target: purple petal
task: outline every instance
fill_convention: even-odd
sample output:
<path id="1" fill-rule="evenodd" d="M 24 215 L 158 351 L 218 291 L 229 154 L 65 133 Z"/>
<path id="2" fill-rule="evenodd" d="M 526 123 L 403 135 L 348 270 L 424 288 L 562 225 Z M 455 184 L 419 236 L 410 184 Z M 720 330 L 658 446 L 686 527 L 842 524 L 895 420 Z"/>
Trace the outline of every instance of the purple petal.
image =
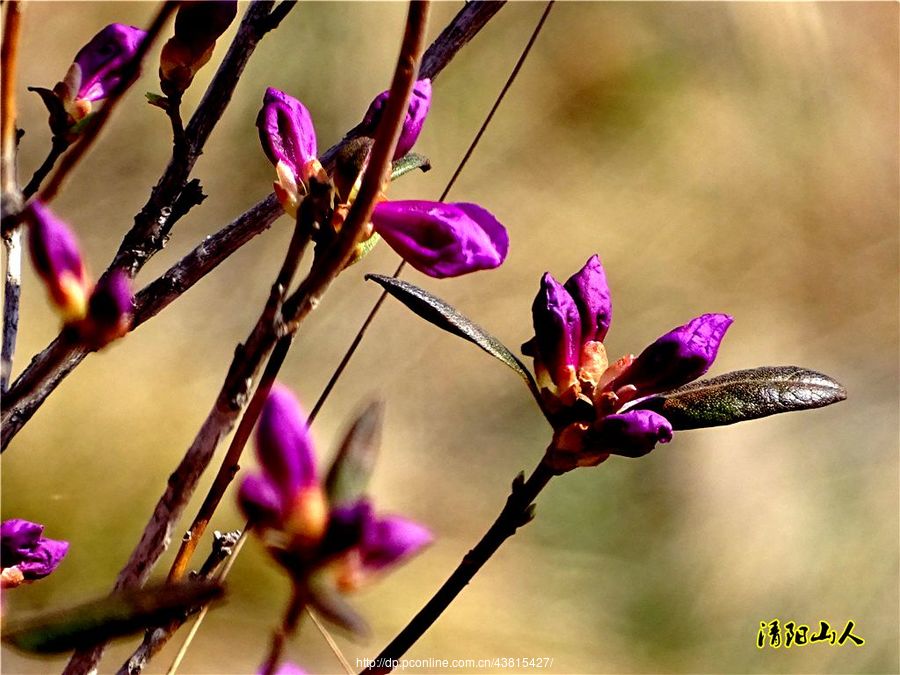
<path id="1" fill-rule="evenodd" d="M 404 201 L 381 202 L 375 208 L 372 220 L 374 228 L 397 253 L 418 270 L 430 276 L 440 278 L 457 276 L 479 270 L 496 268 L 505 260 L 509 246 L 507 231 L 489 212 L 477 205 L 465 203 L 443 204 L 436 202 L 410 200 Z"/>
<path id="2" fill-rule="evenodd" d="M 69 317 L 77 317 L 83 314 L 86 308 L 88 282 L 81 254 L 74 234 L 68 226 L 39 201 L 33 201 L 25 208 L 24 217 L 29 226 L 29 242 L 31 257 L 36 271 L 44 281 L 55 304 Z"/>
<path id="3" fill-rule="evenodd" d="M 262 410 L 257 426 L 256 436 L 258 457 L 266 473 L 279 487 L 284 498 L 292 498 L 300 488 L 316 485 L 317 479 L 313 447 L 305 420 L 305 416 L 296 398 L 286 387 L 276 384 L 272 389 Z"/>
<path id="4" fill-rule="evenodd" d="M 310 113 L 300 101 L 275 88 L 268 88 L 265 94 L 263 104 L 256 121 L 263 150 L 272 163 L 276 164 L 280 161 L 286 163 L 298 178 L 297 183 L 302 182 L 302 168 L 309 161 L 316 158 L 317 146 L 315 132 Z"/>
<path id="5" fill-rule="evenodd" d="M 9 567 L 17 564 L 27 552 L 36 546 L 41 537 L 44 527 L 40 524 L 21 519 L 10 519 L 0 524 L 0 567 Z"/>
<path id="6" fill-rule="evenodd" d="M 105 99 L 121 80 L 123 70 L 136 53 L 146 33 L 137 27 L 120 24 L 110 24 L 99 32 L 79 51 L 74 60 L 81 70 L 81 81 L 76 98 L 91 101 Z"/>
<path id="7" fill-rule="evenodd" d="M 285 661 L 280 663 L 274 671 L 273 675 L 307 675 L 307 672 L 292 662 Z M 259 672 L 260 673 L 264 672 L 262 666 Z"/>
<path id="8" fill-rule="evenodd" d="M 538 352 L 529 354 L 540 359 L 548 370 L 554 383 L 559 384 L 562 377 L 561 373 L 568 367 L 577 368 L 580 353 L 581 339 L 581 322 L 578 307 L 570 294 L 548 271 L 542 277 L 541 286 L 532 306 L 533 323 L 535 332 L 534 342 Z"/>
<path id="9" fill-rule="evenodd" d="M 43 525 L 19 519 L 5 521 L 2 525 L 0 547 L 0 567 L 17 567 L 26 580 L 38 579 L 48 575 L 54 571 L 68 551 L 69 542 L 50 539 L 42 537 Z"/>
<path id="10" fill-rule="evenodd" d="M 609 415 L 600 419 L 594 426 L 594 442 L 605 452 L 631 457 L 638 457 L 649 453 L 655 446 L 657 442 L 667 443 L 672 439 L 673 433 L 671 425 L 663 416 L 648 410 L 633 410 L 625 413 Z"/>
<path id="11" fill-rule="evenodd" d="M 265 476 L 252 474 L 245 476 L 241 483 L 238 495 L 238 502 L 244 515 L 250 520 L 265 526 L 281 529 L 285 508 L 278 486 Z"/>
<path id="12" fill-rule="evenodd" d="M 579 309 L 582 331 L 582 342 L 591 340 L 602 342 L 605 338 L 611 322 L 612 310 L 610 295 L 604 270 L 598 256 L 594 255 L 587 262 L 581 270 L 566 282 L 565 287 L 574 300 Z"/>
<path id="13" fill-rule="evenodd" d="M 417 80 L 412 92 L 407 112 L 393 159 L 397 159 L 407 154 L 413 147 L 421 131 L 430 108 L 432 92 L 431 79 Z M 384 91 L 375 98 L 370 105 L 361 124 L 363 133 L 369 136 L 375 136 L 382 112 L 387 102 L 389 95 L 389 91 Z"/>
<path id="14" fill-rule="evenodd" d="M 629 384 L 635 385 L 641 395 L 669 390 L 691 381 L 706 373 L 714 361 L 725 333 L 734 320 L 730 315 L 711 313 L 702 315 L 660 337 L 640 354 L 634 361 L 612 384 L 611 390 Z"/>
<path id="15" fill-rule="evenodd" d="M 377 572 L 406 560 L 419 552 L 433 541 L 433 536 L 427 528 L 414 522 L 398 516 L 388 516 L 370 521 L 363 532 L 363 537 L 360 543 L 360 557 L 364 570 L 368 572 Z"/>
<path id="16" fill-rule="evenodd" d="M 101 278 L 91 295 L 88 304 L 88 312 L 87 319 L 81 327 L 83 338 L 95 348 L 99 348 L 127 333 L 133 308 L 133 296 L 129 277 L 122 270 L 114 270 Z"/>

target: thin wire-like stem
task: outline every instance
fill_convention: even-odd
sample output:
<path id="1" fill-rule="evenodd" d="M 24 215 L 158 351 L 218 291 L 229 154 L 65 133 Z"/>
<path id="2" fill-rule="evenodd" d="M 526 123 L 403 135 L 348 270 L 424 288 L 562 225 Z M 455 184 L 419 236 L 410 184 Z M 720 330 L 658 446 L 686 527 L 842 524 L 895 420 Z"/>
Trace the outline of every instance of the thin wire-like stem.
<path id="1" fill-rule="evenodd" d="M 162 3 L 155 17 L 147 29 L 146 34 L 136 52 L 123 69 L 121 79 L 104 103 L 103 107 L 93 116 L 72 151 L 65 155 L 45 187 L 39 193 L 40 200 L 48 204 L 58 193 L 64 181 L 94 143 L 123 96 L 137 78 L 144 58 L 155 41 L 168 19 L 175 11 L 178 3 L 166 1 Z"/>
<path id="2" fill-rule="evenodd" d="M 40 166 L 35 171 L 28 183 L 23 189 L 23 198 L 27 200 L 38 191 L 42 182 L 54 167 L 57 161 L 68 148 L 71 143 L 63 137 L 55 136 L 52 140 L 50 149 L 47 156 Z"/>
<path id="3" fill-rule="evenodd" d="M 334 655 L 341 665 L 347 675 L 354 675 L 355 671 L 343 653 L 330 633 L 318 617 L 314 610 L 306 606 L 306 612 L 324 639 Z"/>
<path id="4" fill-rule="evenodd" d="M 514 535 L 518 528 L 529 522 L 533 516 L 533 502 L 556 473 L 542 460 L 525 483 L 514 482 L 512 491 L 498 517 L 478 543 L 463 558 L 459 565 L 426 605 L 420 610 L 410 622 L 382 651 L 360 675 L 382 675 L 391 671 L 395 662 L 417 641 L 440 616 L 487 561 L 507 539 Z"/>
<path id="5" fill-rule="evenodd" d="M 550 0 L 547 4 L 519 58 L 487 115 L 437 201 L 443 202 L 446 198 L 465 167 L 503 100 L 516 78 L 542 29 L 555 1 Z M 388 296 L 386 289 L 381 293 L 351 342 L 351 343 L 316 402 L 309 416 L 310 423 L 316 417 L 351 360 L 369 328 Z M 391 277 L 398 278 L 406 266 L 406 260 L 401 260 Z"/>

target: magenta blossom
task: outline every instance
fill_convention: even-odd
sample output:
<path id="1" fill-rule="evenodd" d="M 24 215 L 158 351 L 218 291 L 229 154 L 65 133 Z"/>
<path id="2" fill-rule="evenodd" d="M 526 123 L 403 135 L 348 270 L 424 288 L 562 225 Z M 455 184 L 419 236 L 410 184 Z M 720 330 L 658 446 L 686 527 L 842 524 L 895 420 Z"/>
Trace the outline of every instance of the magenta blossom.
<path id="1" fill-rule="evenodd" d="M 368 499 L 363 497 L 348 504 L 330 505 L 316 468 L 313 447 L 300 405 L 288 389 L 276 384 L 265 404 L 258 423 L 256 434 L 257 453 L 262 471 L 244 478 L 239 491 L 239 505 L 269 545 L 272 553 L 299 584 L 314 573 L 327 569 L 340 590 L 353 590 L 373 574 L 395 565 L 417 553 L 432 540 L 431 534 L 421 526 L 398 516 L 376 516 Z"/>
<path id="2" fill-rule="evenodd" d="M 130 328 L 133 308 L 133 296 L 130 279 L 123 271 L 115 269 L 100 279 L 90 296 L 88 301 L 87 316 L 76 327 L 82 342 L 94 349 L 98 349 L 126 334 Z"/>
<path id="3" fill-rule="evenodd" d="M 74 122 L 81 120 L 92 111 L 92 103 L 107 98 L 120 83 L 127 67 L 134 57 L 146 35 L 145 31 L 133 26 L 115 23 L 105 27 L 80 49 L 64 80 L 55 86 L 54 90 Z"/>
<path id="4" fill-rule="evenodd" d="M 51 299 L 67 322 L 81 320 L 87 312 L 87 299 L 93 286 L 88 277 L 75 235 L 68 226 L 39 201 L 33 200 L 23 212 L 24 222 L 28 224 L 29 246 L 34 268 L 45 284 Z"/>
<path id="5" fill-rule="evenodd" d="M 3 522 L 0 526 L 0 583 L 3 588 L 14 587 L 22 583 L 42 578 L 50 574 L 56 569 L 69 549 L 69 542 L 50 539 L 43 537 L 43 525 L 20 519 L 12 519 Z"/>
<path id="6" fill-rule="evenodd" d="M 399 254 L 417 270 L 434 277 L 450 277 L 499 266 L 507 255 L 509 243 L 506 230 L 491 213 L 478 205 L 465 203 L 446 204 L 427 201 L 409 200 L 378 203 L 373 212 L 370 236 L 377 233 Z M 300 101 L 276 89 L 268 88 L 257 122 L 263 150 L 276 169 L 275 193 L 286 212 L 295 217 L 300 203 L 307 193 L 310 178 L 323 182 L 328 179 L 316 155 L 316 137 L 310 114 Z M 430 99 L 430 80 L 419 81 L 404 127 L 405 142 L 411 146 L 424 120 Z M 348 202 L 335 211 L 333 230 L 338 229 L 357 190 L 350 187 L 347 197 Z M 377 117 L 386 99 L 383 94 L 372 105 L 366 119 Z M 358 252 L 361 256 L 371 243 L 363 242 Z"/>
<path id="7" fill-rule="evenodd" d="M 704 314 L 662 336 L 637 357 L 627 355 L 610 365 L 603 342 L 609 328 L 612 312 L 609 289 L 599 258 L 595 255 L 562 286 L 547 272 L 532 307 L 535 337 L 523 346 L 523 351 L 533 357 L 539 386 L 548 410 L 562 420 L 555 439 L 558 464 L 565 468 L 598 464 L 612 454 L 634 457 L 646 454 L 659 442 L 666 443 L 672 439 L 672 426 L 662 415 L 646 410 L 623 410 L 623 406 L 636 398 L 676 388 L 703 375 L 713 363 L 724 335 L 734 319 L 726 314 Z"/>
<path id="8" fill-rule="evenodd" d="M 393 159 L 397 159 L 406 155 L 412 149 L 423 127 L 431 105 L 432 89 L 431 80 L 426 78 L 417 81 L 414 86 Z M 374 137 L 384 108 L 389 98 L 389 91 L 384 91 L 375 98 L 370 105 L 361 124 L 361 131 L 369 136 Z"/>
<path id="9" fill-rule="evenodd" d="M 509 245 L 508 233 L 493 215 L 476 204 L 464 203 L 445 204 L 436 202 L 409 200 L 381 202 L 375 208 L 372 219 L 373 229 L 402 257 L 418 270 L 432 277 L 452 277 L 479 270 L 495 268 L 505 260 Z"/>

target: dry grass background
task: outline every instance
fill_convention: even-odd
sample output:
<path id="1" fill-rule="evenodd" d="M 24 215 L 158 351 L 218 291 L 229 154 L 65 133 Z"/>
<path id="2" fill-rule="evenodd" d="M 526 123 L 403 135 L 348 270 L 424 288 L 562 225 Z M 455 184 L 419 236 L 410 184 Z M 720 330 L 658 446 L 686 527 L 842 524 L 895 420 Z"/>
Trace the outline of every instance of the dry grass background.
<path id="1" fill-rule="evenodd" d="M 898 11 L 896 3 L 559 3 L 520 78 L 450 198 L 483 203 L 511 229 L 512 252 L 502 269 L 439 283 L 411 271 L 407 277 L 444 297 L 515 347 L 530 336 L 529 306 L 543 270 L 565 277 L 599 251 L 613 290 L 615 318 L 608 342 L 611 354 L 640 350 L 657 335 L 703 311 L 727 311 L 736 317 L 713 373 L 765 364 L 800 364 L 830 373 L 847 386 L 850 399 L 834 408 L 685 434 L 640 461 L 619 459 L 556 480 L 540 499 L 537 520 L 506 545 L 410 654 L 413 658 L 554 657 L 552 673 L 883 673 L 898 671 Z M 213 400 L 232 352 L 254 321 L 290 232 L 283 219 L 152 322 L 82 365 L 35 416 L 4 459 L 2 515 L 46 522 L 48 535 L 72 540 L 71 553 L 54 576 L 3 598 L 8 615 L 64 605 L 105 592 L 135 542 L 157 497 Z M 349 658 L 373 656 L 426 600 L 493 519 L 517 470 L 533 467 L 547 442 L 547 431 L 517 378 L 469 345 L 435 330 L 389 301 L 315 427 L 319 447 L 329 454 L 350 416 L 372 395 L 388 400 L 384 450 L 372 490 L 380 506 L 428 522 L 439 538 L 428 553 L 353 599 L 374 627 L 368 645 L 337 637 Z M 307 102 L 324 148 L 352 126 L 390 77 L 404 14 L 402 3 L 303 3 L 260 47 L 195 172 L 211 197 L 178 225 L 169 245 L 138 277 L 144 283 L 271 189 L 272 170 L 258 146 L 253 123 L 265 86 L 278 86 Z M 167 119 L 144 102 L 142 92 L 158 89 L 151 64 L 55 207 L 77 229 L 93 270 L 102 270 L 163 167 L 169 152 Z M 391 191 L 398 197 L 436 198 L 504 81 L 543 6 L 515 3 L 506 8 L 437 80 L 431 116 L 417 147 L 433 159 L 434 171 L 405 179 Z M 21 173 L 26 179 L 49 147 L 44 112 L 24 85 L 53 85 L 80 45 L 109 21 L 147 24 L 151 3 L 37 3 L 26 6 L 20 74 Z M 182 673 L 254 673 L 287 594 L 287 583 L 253 542 L 233 571 L 230 601 L 208 617 Z M 378 292 L 361 275 L 392 270 L 397 258 L 384 246 L 340 279 L 303 329 L 282 376 L 311 405 Z M 761 652 L 754 647 L 758 622 L 774 617 L 806 623 L 855 621 L 865 647 L 819 645 Z M 18 370 L 58 329 L 35 277 L 26 271 Z M 337 672 L 338 665 L 308 624 L 289 652 L 311 672 Z M 63 661 L 37 661 L 3 648 L 3 673 L 54 673 Z M 212 525 L 225 530 L 241 523 L 230 499 Z M 457 2 L 435 5 L 432 34 L 459 8 Z M 133 643 L 111 648 L 102 671 L 117 668 Z M 190 111 L 212 73 L 203 70 L 186 101 Z"/>

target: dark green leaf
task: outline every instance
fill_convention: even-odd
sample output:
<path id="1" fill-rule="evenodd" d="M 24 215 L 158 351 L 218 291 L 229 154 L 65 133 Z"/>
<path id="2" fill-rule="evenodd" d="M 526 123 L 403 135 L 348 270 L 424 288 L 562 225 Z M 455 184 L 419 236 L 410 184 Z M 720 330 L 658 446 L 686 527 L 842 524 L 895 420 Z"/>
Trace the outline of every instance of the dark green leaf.
<path id="1" fill-rule="evenodd" d="M 470 320 L 444 301 L 432 295 L 423 289 L 412 284 L 392 277 L 374 274 L 369 274 L 366 279 L 375 281 L 389 293 L 425 320 L 442 329 L 470 341 L 512 369 L 526 382 L 539 404 L 541 403 L 540 395 L 532 376 L 518 358 L 495 337 Z"/>
<path id="2" fill-rule="evenodd" d="M 47 653 L 58 653 L 89 646 L 139 631 L 153 625 L 183 616 L 198 606 L 220 597 L 224 591 L 220 584 L 208 582 L 191 582 L 177 585 L 151 587 L 122 592 L 67 609 L 44 613 L 16 622 L 11 622 L 3 629 L 3 641 L 28 652 Z"/>
<path id="3" fill-rule="evenodd" d="M 634 408 L 653 410 L 665 416 L 676 430 L 692 429 L 726 425 L 780 413 L 818 408 L 844 400 L 847 392 L 841 385 L 826 375 L 796 366 L 769 366 L 731 372 L 714 378 L 698 381 L 639 402 Z"/>
<path id="4" fill-rule="evenodd" d="M 375 464 L 379 447 L 383 413 L 383 406 L 381 402 L 370 403 L 356 420 L 346 435 L 326 478 L 325 485 L 329 501 L 333 505 L 340 505 L 357 499 L 363 495 Z"/>
<path id="5" fill-rule="evenodd" d="M 425 156 L 415 153 L 408 153 L 408 154 L 392 163 L 391 180 L 395 180 L 416 169 L 420 169 L 424 172 L 430 171 L 431 167 L 430 160 Z"/>

